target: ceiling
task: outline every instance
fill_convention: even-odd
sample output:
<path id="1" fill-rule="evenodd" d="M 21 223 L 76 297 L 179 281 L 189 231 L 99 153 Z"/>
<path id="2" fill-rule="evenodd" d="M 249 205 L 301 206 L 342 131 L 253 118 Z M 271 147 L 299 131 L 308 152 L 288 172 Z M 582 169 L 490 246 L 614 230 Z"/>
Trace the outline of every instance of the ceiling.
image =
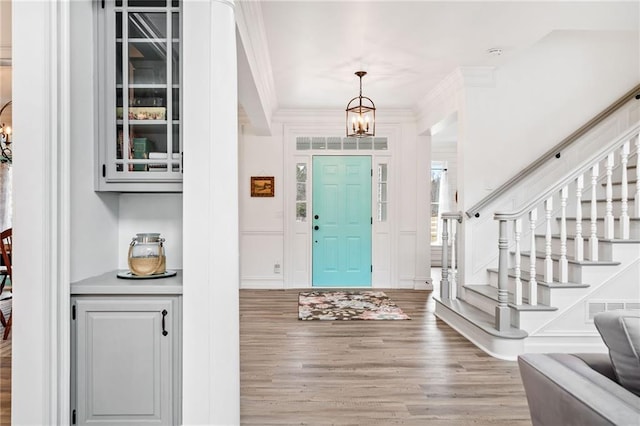
<path id="1" fill-rule="evenodd" d="M 363 79 L 363 94 L 373 99 L 378 108 L 416 109 L 417 104 L 446 76 L 461 66 L 499 66 L 554 31 L 639 31 L 639 2 L 590 1 L 586 2 L 539 1 L 535 2 L 507 1 L 490 2 L 480 1 L 465 2 L 453 1 L 284 1 L 262 0 L 261 5 L 278 106 L 283 109 L 344 108 L 349 99 L 358 95 L 358 80 L 354 72 L 362 69 L 369 73 Z M 486 52 L 493 48 L 502 49 L 502 55 L 491 55 Z"/>

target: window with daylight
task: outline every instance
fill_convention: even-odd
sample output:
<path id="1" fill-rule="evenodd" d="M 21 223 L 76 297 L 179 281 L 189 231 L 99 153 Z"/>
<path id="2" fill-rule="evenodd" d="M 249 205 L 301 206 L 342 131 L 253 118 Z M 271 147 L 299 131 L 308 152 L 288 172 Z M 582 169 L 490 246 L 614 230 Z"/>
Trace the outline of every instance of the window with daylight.
<path id="1" fill-rule="evenodd" d="M 306 222 L 307 218 L 307 163 L 297 163 L 296 166 L 296 221 L 301 222 Z"/>
<path id="2" fill-rule="evenodd" d="M 443 198 L 447 196 L 448 192 L 448 188 L 446 188 L 446 162 L 442 161 L 433 161 L 431 167 L 431 210 L 430 214 L 431 220 L 431 245 L 438 245 L 442 244 L 442 222 L 440 219 L 442 203 Z"/>
<path id="3" fill-rule="evenodd" d="M 388 164 L 379 164 L 377 167 L 377 220 L 380 222 L 387 222 L 388 198 Z"/>

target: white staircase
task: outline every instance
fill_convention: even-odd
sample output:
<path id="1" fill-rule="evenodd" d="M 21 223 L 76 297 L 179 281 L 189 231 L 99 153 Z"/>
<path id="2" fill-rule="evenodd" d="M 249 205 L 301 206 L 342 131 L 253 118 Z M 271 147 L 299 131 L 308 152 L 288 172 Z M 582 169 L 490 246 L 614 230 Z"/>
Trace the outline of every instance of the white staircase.
<path id="1" fill-rule="evenodd" d="M 457 265 L 443 265 L 443 290 L 436 304 L 436 315 L 491 355 L 506 359 L 515 359 L 517 355 L 527 352 L 556 352 L 605 351 L 604 346 L 591 320 L 595 312 L 617 308 L 640 308 L 640 186 L 638 177 L 640 168 L 640 122 L 599 150 L 516 212 L 495 213 L 499 234 L 495 238 L 497 249 L 497 264 L 486 269 L 486 283 L 467 284 L 455 281 Z M 443 215 L 445 226 L 455 233 L 454 218 L 461 221 L 463 216 Z M 448 250 L 446 241 L 442 250 Z"/>

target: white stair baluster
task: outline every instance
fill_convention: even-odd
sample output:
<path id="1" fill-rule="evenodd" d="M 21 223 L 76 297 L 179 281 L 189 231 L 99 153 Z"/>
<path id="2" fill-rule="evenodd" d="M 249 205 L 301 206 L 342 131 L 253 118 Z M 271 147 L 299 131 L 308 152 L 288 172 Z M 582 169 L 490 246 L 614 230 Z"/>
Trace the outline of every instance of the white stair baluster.
<path id="1" fill-rule="evenodd" d="M 604 221 L 604 239 L 614 239 L 614 227 L 613 206 L 612 197 L 613 199 L 612 178 L 612 173 L 614 162 L 614 154 L 610 152 L 605 163 L 606 177 L 606 211 Z"/>
<path id="2" fill-rule="evenodd" d="M 636 188 L 634 208 L 635 208 L 634 213 L 634 218 L 640 218 L 640 136 L 636 134 L 635 138 L 636 158 Z"/>
<path id="3" fill-rule="evenodd" d="M 628 212 L 628 176 L 627 171 L 630 143 L 629 141 L 624 143 L 621 152 L 621 170 L 622 174 L 621 185 L 621 203 L 620 226 L 620 238 L 624 240 L 628 240 L 630 231 L 630 222 Z M 638 173 L 637 168 L 635 173 Z"/>
<path id="4" fill-rule="evenodd" d="M 598 247 L 597 224 L 597 194 L 596 190 L 599 173 L 599 164 L 595 164 L 592 169 L 591 182 L 591 224 L 589 242 L 589 259 L 592 261 L 598 261 Z"/>
<path id="5" fill-rule="evenodd" d="M 450 220 L 451 226 L 450 238 L 451 238 L 451 280 L 450 289 L 451 287 L 450 296 L 453 301 L 457 298 L 457 273 L 456 256 L 457 246 L 456 242 L 457 226 L 457 220 Z"/>
<path id="6" fill-rule="evenodd" d="M 545 237 L 545 250 L 544 273 L 544 279 L 546 283 L 553 283 L 553 261 L 551 257 L 552 251 L 552 242 L 551 223 L 551 219 L 553 207 L 553 198 L 551 197 L 546 200 L 545 205 L 545 220 L 546 224 Z"/>
<path id="7" fill-rule="evenodd" d="M 528 297 L 530 306 L 537 305 L 537 292 L 536 269 L 536 251 L 535 232 L 537 217 L 537 208 L 535 208 L 529 213 L 530 227 L 530 271 L 529 292 Z"/>
<path id="8" fill-rule="evenodd" d="M 515 255 L 515 305 L 522 305 L 522 292 L 521 269 L 521 252 L 520 241 L 522 229 L 522 219 L 516 219 L 514 223 Z"/>
<path id="9" fill-rule="evenodd" d="M 574 255 L 576 261 L 584 261 L 584 242 L 582 234 L 582 192 L 584 188 L 584 175 L 580 175 L 577 179 L 576 184 L 576 224 L 574 244 L 575 244 L 575 257 Z"/>
<path id="10" fill-rule="evenodd" d="M 560 241 L 559 279 L 559 283 L 568 283 L 568 271 L 567 248 L 567 240 L 566 211 L 568 195 L 568 185 L 562 188 L 560 195 L 561 207 Z"/>

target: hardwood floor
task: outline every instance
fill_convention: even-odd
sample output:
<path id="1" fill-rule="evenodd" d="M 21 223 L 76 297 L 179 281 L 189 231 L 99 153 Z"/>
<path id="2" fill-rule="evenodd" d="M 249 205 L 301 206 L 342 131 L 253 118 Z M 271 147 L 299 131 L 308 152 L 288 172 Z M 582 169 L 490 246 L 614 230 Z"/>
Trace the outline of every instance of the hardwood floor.
<path id="1" fill-rule="evenodd" d="M 431 292 L 403 290 L 384 290 L 413 320 L 408 321 L 298 321 L 297 316 L 297 290 L 240 290 L 241 422 L 248 425 L 286 424 L 395 425 L 456 425 L 475 424 L 531 425 L 530 417 L 517 363 L 494 359 L 478 349 L 441 321 L 435 318 Z"/>
<path id="2" fill-rule="evenodd" d="M 343 321 L 339 322 L 301 321 L 297 319 L 297 290 L 240 290 L 241 394 L 241 423 L 248 425 L 324 424 L 349 425 L 531 425 L 525 394 L 516 363 L 494 359 L 483 353 L 434 316 L 430 292 L 401 290 L 384 290 L 412 319 L 408 321 Z M 11 425 L 11 337 L 6 341 L 0 341 L 0 426 Z"/>
<path id="3" fill-rule="evenodd" d="M 12 337 L 12 333 L 10 333 L 7 340 L 2 340 L 2 335 L 5 329 L 0 324 L 0 426 L 7 426 L 11 425 L 11 360 L 12 346 L 11 341 Z M 0 301 L 0 307 L 7 319 L 11 311 L 11 300 Z"/>

